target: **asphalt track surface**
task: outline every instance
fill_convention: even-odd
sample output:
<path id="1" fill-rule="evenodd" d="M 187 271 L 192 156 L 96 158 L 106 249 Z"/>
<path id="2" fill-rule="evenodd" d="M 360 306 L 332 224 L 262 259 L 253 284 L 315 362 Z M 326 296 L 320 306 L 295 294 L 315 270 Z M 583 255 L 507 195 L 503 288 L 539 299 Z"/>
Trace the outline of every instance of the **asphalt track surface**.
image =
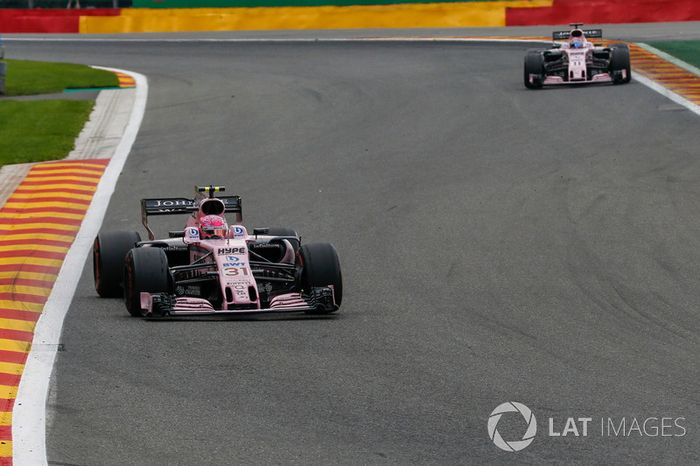
<path id="1" fill-rule="evenodd" d="M 522 45 L 418 44 L 152 43 L 13 43 L 7 53 L 13 57 L 72 61 L 131 69 L 149 76 L 150 94 L 144 122 L 107 213 L 104 229 L 139 229 L 139 198 L 188 195 L 195 183 L 223 183 L 242 196 L 248 226 L 291 225 L 308 241 L 332 241 L 339 251 L 346 281 L 342 312 L 329 319 L 255 319 L 227 321 L 148 322 L 128 317 L 121 302 L 96 298 L 89 261 L 67 317 L 50 399 L 49 461 L 58 464 L 544 464 L 698 464 L 700 460 L 700 319 L 700 187 L 698 117 L 634 81 L 629 85 L 526 91 L 522 85 Z M 487 437 L 486 420 L 497 404 L 512 400 L 527 404 L 539 419 L 539 433 L 532 445 L 517 454 L 499 451 Z M 600 437 L 599 418 L 684 417 L 684 437 Z M 560 432 L 566 417 L 594 417 L 588 438 L 546 436 L 550 415 Z M 498 426 L 504 438 L 521 436 L 525 425 L 514 417 Z M 178 219 L 158 223 L 163 231 L 180 226 Z"/>

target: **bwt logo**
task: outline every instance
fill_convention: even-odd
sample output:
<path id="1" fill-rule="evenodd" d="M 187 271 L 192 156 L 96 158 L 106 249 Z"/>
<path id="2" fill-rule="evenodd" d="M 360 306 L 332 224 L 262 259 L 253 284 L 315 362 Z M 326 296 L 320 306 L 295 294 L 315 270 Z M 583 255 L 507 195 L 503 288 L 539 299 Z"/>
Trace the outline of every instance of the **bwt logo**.
<path id="1" fill-rule="evenodd" d="M 510 401 L 502 404 L 495 408 L 489 417 L 487 426 L 489 436 L 496 446 L 504 451 L 515 452 L 522 450 L 531 444 L 537 432 L 537 422 L 535 416 L 528 407 L 521 403 Z M 527 424 L 527 428 L 521 440 L 505 441 L 500 434 L 497 428 L 503 414 L 512 412 L 516 412 L 521 414 Z"/>

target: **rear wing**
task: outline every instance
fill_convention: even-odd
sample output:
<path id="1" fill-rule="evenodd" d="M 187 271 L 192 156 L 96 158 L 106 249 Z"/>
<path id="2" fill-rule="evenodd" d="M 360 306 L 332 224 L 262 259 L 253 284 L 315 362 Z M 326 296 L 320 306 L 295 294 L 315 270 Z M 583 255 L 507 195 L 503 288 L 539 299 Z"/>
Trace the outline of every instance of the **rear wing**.
<path id="1" fill-rule="evenodd" d="M 158 198 L 156 199 L 141 199 L 141 205 L 142 223 L 147 230 L 150 240 L 155 240 L 155 235 L 148 225 L 148 216 L 173 215 L 184 214 L 196 212 L 199 209 L 196 200 L 184 198 Z M 216 198 L 222 201 L 225 207 L 224 213 L 235 213 L 237 223 L 242 222 L 242 204 L 240 196 L 221 196 Z"/>
<path id="2" fill-rule="evenodd" d="M 586 39 L 594 39 L 603 37 L 603 33 L 602 29 L 583 29 L 582 31 Z M 565 40 L 570 37 L 571 31 L 553 31 L 552 36 L 553 40 Z"/>

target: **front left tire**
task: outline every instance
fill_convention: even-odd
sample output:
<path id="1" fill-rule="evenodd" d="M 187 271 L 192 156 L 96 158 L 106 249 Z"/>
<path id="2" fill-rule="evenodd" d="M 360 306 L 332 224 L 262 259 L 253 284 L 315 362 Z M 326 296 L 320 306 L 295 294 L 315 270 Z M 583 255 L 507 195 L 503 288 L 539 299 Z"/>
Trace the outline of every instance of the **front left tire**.
<path id="1" fill-rule="evenodd" d="M 625 84 L 631 82 L 631 64 L 629 47 L 625 44 L 615 44 L 611 46 L 612 56 L 610 62 L 610 71 L 612 74 L 614 84 Z M 623 70 L 625 75 L 623 78 Z"/>

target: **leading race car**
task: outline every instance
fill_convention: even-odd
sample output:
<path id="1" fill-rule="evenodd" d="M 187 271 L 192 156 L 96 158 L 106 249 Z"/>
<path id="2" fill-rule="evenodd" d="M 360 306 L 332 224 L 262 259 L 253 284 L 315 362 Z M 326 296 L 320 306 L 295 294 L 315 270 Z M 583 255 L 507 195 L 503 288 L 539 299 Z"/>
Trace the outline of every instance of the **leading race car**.
<path id="1" fill-rule="evenodd" d="M 215 196 L 223 187 L 197 187 L 195 199 L 175 198 L 141 199 L 142 221 L 150 239 L 143 242 L 137 232 L 107 232 L 98 234 L 93 247 L 93 269 L 96 289 L 100 297 L 117 297 L 122 294 L 130 315 L 156 318 L 165 316 L 303 312 L 311 314 L 328 314 L 338 310 L 342 300 L 342 277 L 336 249 L 329 243 L 301 244 L 301 238 L 294 230 L 286 228 L 254 229 L 252 236 L 242 224 L 242 204 L 239 196 Z M 183 214 L 190 214 L 184 231 L 171 231 L 167 239 L 157 239 L 148 224 L 148 216 Z M 234 224 L 228 225 L 224 216 L 227 212 L 235 215 Z"/>
<path id="2" fill-rule="evenodd" d="M 543 50 L 529 50 L 525 56 L 524 67 L 524 85 L 529 89 L 539 89 L 546 85 L 586 84 L 603 83 L 624 84 L 630 82 L 631 78 L 630 51 L 626 44 L 613 44 L 607 47 L 596 46 L 587 39 L 602 38 L 602 29 L 581 29 L 582 24 L 574 23 L 570 31 L 554 31 L 553 36 L 554 43 L 551 49 Z M 558 40 L 566 40 L 563 42 L 555 42 Z"/>

